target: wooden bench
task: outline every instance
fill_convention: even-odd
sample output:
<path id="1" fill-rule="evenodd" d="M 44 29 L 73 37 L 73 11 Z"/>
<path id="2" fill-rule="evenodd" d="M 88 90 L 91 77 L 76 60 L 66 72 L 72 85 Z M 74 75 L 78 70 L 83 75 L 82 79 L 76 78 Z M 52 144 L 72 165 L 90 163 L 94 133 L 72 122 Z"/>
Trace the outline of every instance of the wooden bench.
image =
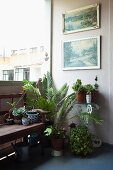
<path id="1" fill-rule="evenodd" d="M 39 111 L 40 117 L 40 121 L 39 123 L 35 123 L 27 126 L 21 125 L 15 125 L 17 124 L 12 125 L 8 125 L 4 124 L 4 123 L 3 121 L 0 125 L 0 157 L 4 157 L 2 156 L 7 155 L 12 152 L 13 149 L 11 143 L 13 143 L 14 144 L 22 141 L 22 142 L 24 141 L 24 137 L 25 137 L 30 134 L 34 132 L 39 134 L 43 134 L 43 133 L 45 126 L 45 115 L 47 112 L 41 109 L 37 109 L 38 113 Z M 4 115 L 0 116 L 0 119 L 2 116 Z"/>

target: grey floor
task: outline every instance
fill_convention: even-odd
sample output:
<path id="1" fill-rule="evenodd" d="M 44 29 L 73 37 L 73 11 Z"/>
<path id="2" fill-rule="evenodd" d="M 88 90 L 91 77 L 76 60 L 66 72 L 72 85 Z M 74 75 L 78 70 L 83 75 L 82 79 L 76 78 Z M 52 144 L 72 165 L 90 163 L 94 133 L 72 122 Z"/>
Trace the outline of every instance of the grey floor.
<path id="1" fill-rule="evenodd" d="M 45 154 L 43 155 L 40 154 L 40 151 L 39 146 L 35 146 L 30 149 L 30 157 L 28 161 L 17 161 L 14 156 L 8 158 L 1 161 L 0 162 L 0 170 L 113 170 L 113 147 L 109 146 L 104 146 L 100 148 L 98 148 L 92 156 L 86 157 L 80 157 L 72 155 L 69 151 L 65 151 L 63 156 L 59 157 L 55 157 L 51 156 L 51 150 L 48 148 L 45 149 Z"/>

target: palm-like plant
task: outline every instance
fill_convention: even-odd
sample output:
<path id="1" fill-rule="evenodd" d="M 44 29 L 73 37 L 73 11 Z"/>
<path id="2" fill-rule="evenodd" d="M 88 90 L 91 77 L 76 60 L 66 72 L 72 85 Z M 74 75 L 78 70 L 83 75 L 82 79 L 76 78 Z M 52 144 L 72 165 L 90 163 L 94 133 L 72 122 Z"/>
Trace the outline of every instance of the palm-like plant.
<path id="1" fill-rule="evenodd" d="M 67 95 L 67 94 L 69 87 L 66 82 L 60 89 L 58 89 L 56 88 L 53 81 L 51 74 L 48 71 L 46 75 L 44 75 L 43 79 L 39 79 L 38 83 L 34 87 L 34 84 L 30 82 L 23 82 L 25 83 L 23 88 L 27 91 L 32 92 L 32 96 L 34 92 L 35 97 L 35 102 L 33 99 L 33 107 L 36 108 L 40 108 L 49 111 L 46 117 L 54 122 L 54 127 L 61 128 L 62 125 L 65 120 L 66 116 L 72 108 L 73 105 L 75 101 L 75 98 L 74 93 L 70 95 Z M 31 98 L 30 101 L 32 101 Z"/>

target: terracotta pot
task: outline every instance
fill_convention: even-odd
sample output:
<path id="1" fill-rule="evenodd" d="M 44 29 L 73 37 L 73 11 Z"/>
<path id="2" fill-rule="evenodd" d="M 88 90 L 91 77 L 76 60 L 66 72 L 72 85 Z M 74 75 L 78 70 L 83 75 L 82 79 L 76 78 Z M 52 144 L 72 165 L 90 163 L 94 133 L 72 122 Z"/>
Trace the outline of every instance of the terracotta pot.
<path id="1" fill-rule="evenodd" d="M 57 151 L 63 150 L 64 146 L 64 139 L 63 138 L 61 139 L 52 138 L 51 140 L 52 148 Z"/>
<path id="2" fill-rule="evenodd" d="M 99 96 L 99 92 L 98 91 L 94 91 L 93 93 L 92 91 L 92 102 L 95 102 L 93 103 L 97 102 L 98 96 Z"/>
<path id="3" fill-rule="evenodd" d="M 76 95 L 76 99 L 78 103 L 85 103 L 86 101 L 86 92 L 82 91 L 78 92 L 74 95 Z"/>

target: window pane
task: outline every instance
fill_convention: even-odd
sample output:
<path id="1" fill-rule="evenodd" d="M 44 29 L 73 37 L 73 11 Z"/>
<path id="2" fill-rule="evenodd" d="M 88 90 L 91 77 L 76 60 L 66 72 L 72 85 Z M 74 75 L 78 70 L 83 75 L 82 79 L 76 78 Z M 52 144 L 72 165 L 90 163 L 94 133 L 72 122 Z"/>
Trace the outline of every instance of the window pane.
<path id="1" fill-rule="evenodd" d="M 3 80 L 14 80 L 14 70 L 3 70 Z"/>

